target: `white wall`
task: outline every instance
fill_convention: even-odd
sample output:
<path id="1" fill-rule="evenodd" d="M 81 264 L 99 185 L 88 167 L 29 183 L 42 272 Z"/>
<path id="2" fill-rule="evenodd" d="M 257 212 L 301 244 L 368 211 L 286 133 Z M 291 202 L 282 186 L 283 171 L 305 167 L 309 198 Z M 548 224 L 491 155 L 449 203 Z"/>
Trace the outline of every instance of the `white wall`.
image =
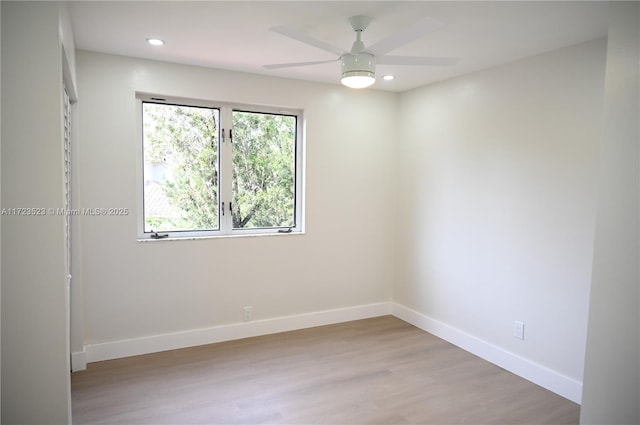
<path id="1" fill-rule="evenodd" d="M 603 134 L 600 155 L 600 168 L 598 208 L 589 317 L 589 328 L 584 377 L 584 393 L 580 423 L 599 424 L 640 424 L 640 317 L 639 313 L 640 281 L 639 265 L 640 253 L 639 201 L 640 87 L 639 81 L 640 55 L 640 7 L 638 2 L 612 5 L 607 52 Z"/>
<path id="2" fill-rule="evenodd" d="M 2 261 L 0 261 L 0 319 L 2 316 Z M 0 149 L 0 199 L 2 199 L 2 149 Z M 2 44 L 2 7 L 0 7 L 0 47 Z M 0 421 L 2 420 L 2 385 L 0 384 Z M 2 364 L 2 339 L 0 336 L 0 365 Z M 0 80 L 2 77 L 2 55 L 0 55 Z M 0 217 L 0 241 L 2 240 L 2 217 Z M 2 133 L 2 120 L 0 117 L 0 136 Z M 2 369 L 0 366 L 0 383 L 2 383 Z M 0 82 L 0 98 L 2 98 L 2 85 Z M 0 258 L 2 258 L 2 244 L 0 243 Z M 3 139 L 0 137 L 0 141 Z"/>
<path id="3" fill-rule="evenodd" d="M 2 395 L 1 388 L 2 390 L 1 379 L 2 381 L 1 366 L 0 368 L 0 423 L 2 416 L 2 405 L 1 401 L 2 399 Z M 0 319 L 2 314 L 2 310 L 1 306 L 2 304 L 1 299 L 2 275 L 1 270 L 2 268 L 0 260 Z M 1 21 L 2 23 L 1 14 L 2 8 L 0 6 L 0 47 L 1 45 L 1 38 L 2 30 Z M 1 163 L 2 165 L 1 156 L 1 148 L 0 150 L 0 200 L 1 198 L 1 180 Z M 2 364 L 1 347 L 1 329 L 0 332 L 0 365 Z M 2 236 L 1 232 L 2 222 L 1 215 L 0 217 L 0 242 Z M 1 67 L 1 54 L 0 57 L 0 81 L 2 76 Z M 1 92 L 1 88 L 2 84 L 0 82 L 0 100 L 2 97 Z M 0 117 L 0 136 L 1 134 L 1 119 Z M 0 244 L 0 259 L 1 257 L 1 242 Z M 1 136 L 0 139 L 1 142 Z"/>
<path id="4" fill-rule="evenodd" d="M 69 366 L 68 311 L 64 256 L 64 217 L 52 215 L 40 216 L 23 216 L 3 215 L 2 223 L 2 423 L 69 423 L 71 418 Z M 63 207 L 62 96 L 63 62 L 63 41 L 60 36 L 62 6 L 52 2 L 2 2 L 2 208 L 34 207 L 59 208 Z"/>
<path id="5" fill-rule="evenodd" d="M 596 40 L 407 92 L 401 98 L 403 140 L 399 161 L 399 182 L 398 201 L 401 213 L 394 296 L 397 302 L 425 317 L 480 340 L 489 346 L 532 362 L 578 383 L 582 380 L 595 216 L 595 193 L 604 78 L 605 40 Z M 525 341 L 512 337 L 514 319 L 525 322 Z"/>
<path id="6" fill-rule="evenodd" d="M 372 91 L 356 92 L 337 86 L 301 82 L 78 51 L 76 58 L 80 98 L 79 115 L 81 154 L 79 177 L 83 207 L 126 207 L 133 213 L 125 217 L 81 217 L 82 279 L 84 285 L 85 345 L 218 326 L 242 321 L 242 306 L 253 305 L 254 320 L 388 301 L 391 297 L 393 221 L 391 156 L 396 145 L 397 95 Z M 136 241 L 136 197 L 140 185 L 136 173 L 140 137 L 136 129 L 135 91 L 187 97 L 270 105 L 305 109 L 306 126 L 306 235 L 142 242 Z"/>

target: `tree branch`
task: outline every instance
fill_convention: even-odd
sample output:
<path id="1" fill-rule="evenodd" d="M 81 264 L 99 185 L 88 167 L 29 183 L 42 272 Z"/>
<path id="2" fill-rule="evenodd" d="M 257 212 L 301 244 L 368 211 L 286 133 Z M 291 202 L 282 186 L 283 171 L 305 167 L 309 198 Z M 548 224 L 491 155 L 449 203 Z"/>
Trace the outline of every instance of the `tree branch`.
<path id="1" fill-rule="evenodd" d="M 238 220 L 236 223 L 234 219 L 234 226 L 237 228 L 243 228 L 253 217 L 257 211 L 260 205 L 260 201 L 252 207 L 250 211 L 242 220 Z"/>

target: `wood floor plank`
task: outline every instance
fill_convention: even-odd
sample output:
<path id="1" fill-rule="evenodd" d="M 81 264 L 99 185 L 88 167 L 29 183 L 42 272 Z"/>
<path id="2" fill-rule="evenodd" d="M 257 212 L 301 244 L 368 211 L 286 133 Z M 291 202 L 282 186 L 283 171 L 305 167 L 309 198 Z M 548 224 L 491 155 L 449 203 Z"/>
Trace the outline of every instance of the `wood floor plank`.
<path id="1" fill-rule="evenodd" d="M 87 371 L 72 373 L 72 398 L 73 420 L 75 424 L 442 424 L 578 424 L 580 406 L 391 316 L 376 318 L 209 345 L 89 364 Z"/>

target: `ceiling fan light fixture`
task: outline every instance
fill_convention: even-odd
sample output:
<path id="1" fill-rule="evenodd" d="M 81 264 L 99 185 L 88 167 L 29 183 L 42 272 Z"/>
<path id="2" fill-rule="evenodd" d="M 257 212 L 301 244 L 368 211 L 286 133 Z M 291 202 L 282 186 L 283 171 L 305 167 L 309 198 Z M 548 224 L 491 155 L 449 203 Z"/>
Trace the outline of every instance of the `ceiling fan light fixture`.
<path id="1" fill-rule="evenodd" d="M 361 72 L 355 71 L 353 72 L 343 73 L 341 81 L 342 84 L 350 88 L 359 89 L 368 87 L 375 83 L 375 74 L 370 72 Z"/>
<path id="2" fill-rule="evenodd" d="M 375 56 L 368 53 L 363 52 L 355 54 L 345 54 L 341 56 L 341 83 L 348 87 L 357 89 L 368 87 L 375 83 Z"/>

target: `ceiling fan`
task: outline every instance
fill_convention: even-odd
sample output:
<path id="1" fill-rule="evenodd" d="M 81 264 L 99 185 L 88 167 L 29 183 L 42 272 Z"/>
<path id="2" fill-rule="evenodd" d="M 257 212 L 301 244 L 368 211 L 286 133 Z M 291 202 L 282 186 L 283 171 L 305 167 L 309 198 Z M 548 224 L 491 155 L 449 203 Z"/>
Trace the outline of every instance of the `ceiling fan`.
<path id="1" fill-rule="evenodd" d="M 269 29 L 272 31 L 301 42 L 338 55 L 336 59 L 316 61 L 264 65 L 265 69 L 278 69 L 328 63 L 336 61 L 341 61 L 341 83 L 352 88 L 365 88 L 375 83 L 375 70 L 376 64 L 424 66 L 437 66 L 456 65 L 460 60 L 456 58 L 435 57 L 391 56 L 385 54 L 399 47 L 428 33 L 443 27 L 443 23 L 432 18 L 426 17 L 404 28 L 388 37 L 366 48 L 361 38 L 362 32 L 371 24 L 372 18 L 365 16 L 352 16 L 348 20 L 356 34 L 356 38 L 349 52 L 285 26 L 277 26 Z"/>

